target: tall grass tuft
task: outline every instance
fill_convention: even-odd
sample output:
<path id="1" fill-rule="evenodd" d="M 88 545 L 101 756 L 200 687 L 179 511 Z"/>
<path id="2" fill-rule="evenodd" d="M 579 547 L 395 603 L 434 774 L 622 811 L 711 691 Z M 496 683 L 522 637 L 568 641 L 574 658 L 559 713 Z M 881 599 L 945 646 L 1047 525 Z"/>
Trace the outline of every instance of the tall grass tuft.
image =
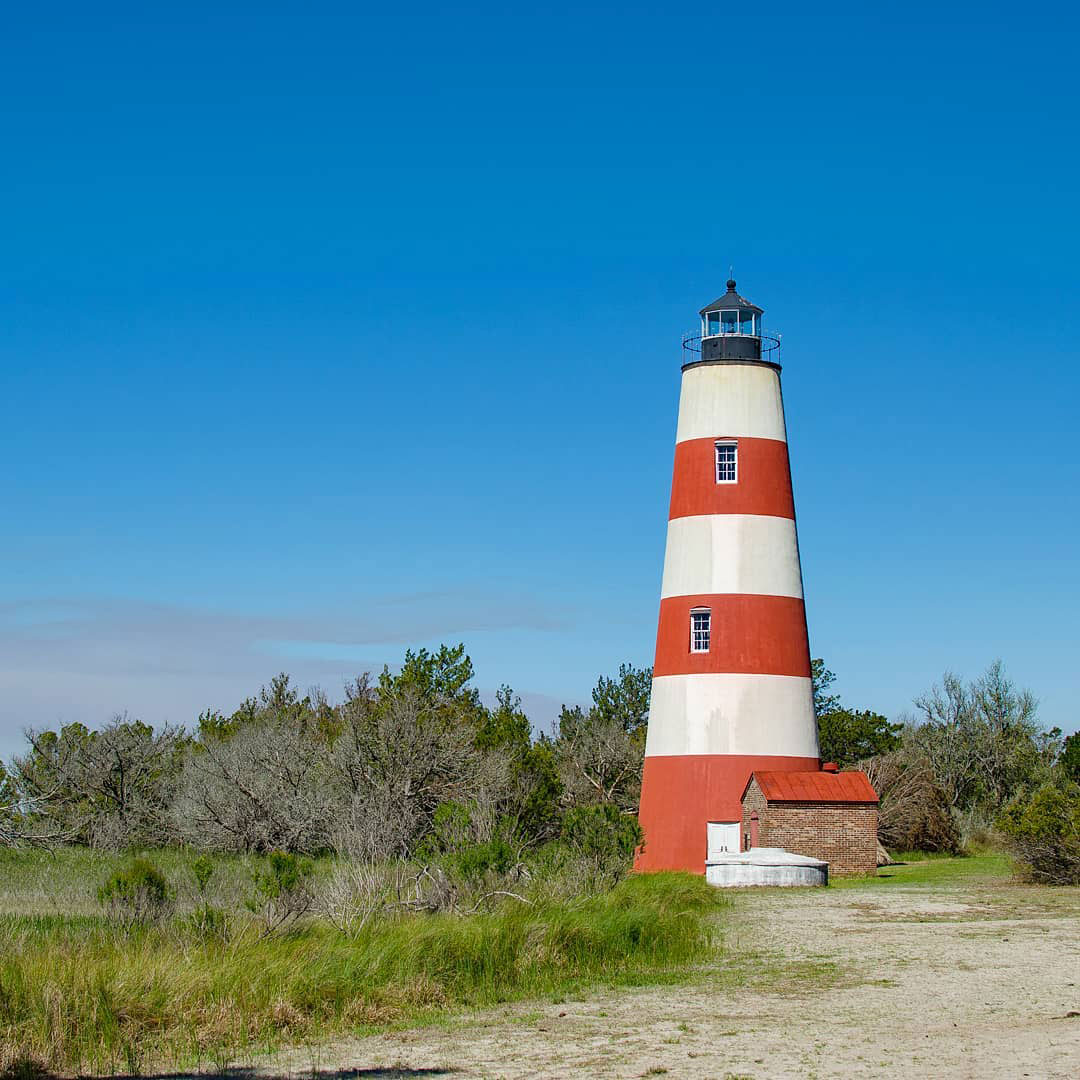
<path id="1" fill-rule="evenodd" d="M 393 1024 L 451 1008 L 568 991 L 593 982 L 610 984 L 677 975 L 707 958 L 716 944 L 717 912 L 725 899 L 700 878 L 679 873 L 630 878 L 605 894 L 581 900 L 523 902 L 509 898 L 490 911 L 468 916 L 411 914 L 375 919 L 350 938 L 322 922 L 303 922 L 285 934 L 261 937 L 256 927 L 230 936 L 202 933 L 190 919 L 125 927 L 101 916 L 0 916 L 0 1042 L 20 1059 L 67 1071 L 134 1073 L 151 1065 L 219 1063 L 290 1041 Z"/>

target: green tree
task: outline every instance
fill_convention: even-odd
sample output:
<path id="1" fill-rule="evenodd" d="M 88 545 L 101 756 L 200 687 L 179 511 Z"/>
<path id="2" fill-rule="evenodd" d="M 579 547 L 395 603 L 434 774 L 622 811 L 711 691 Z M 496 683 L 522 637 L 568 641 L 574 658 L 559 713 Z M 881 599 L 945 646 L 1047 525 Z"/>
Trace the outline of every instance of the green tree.
<path id="1" fill-rule="evenodd" d="M 567 799 L 573 805 L 595 802 L 611 803 L 627 813 L 636 812 L 639 799 L 651 684 L 651 669 L 622 664 L 617 679 L 601 677 L 593 691 L 593 704 L 588 710 L 564 705 L 560 713 L 554 749 Z"/>
<path id="2" fill-rule="evenodd" d="M 1071 782 L 1061 783 L 1047 782 L 1029 796 L 1022 794 L 1014 798 L 998 818 L 997 824 L 1030 879 L 1050 884 L 1080 884 L 1080 786 Z"/>
<path id="3" fill-rule="evenodd" d="M 110 848 L 168 843 L 171 838 L 169 809 L 179 777 L 187 736 L 167 724 L 159 730 L 120 714 L 95 732 L 80 724 L 69 724 L 56 731 L 29 732 L 30 751 L 13 762 L 19 796 L 42 832 L 75 842 Z"/>
<path id="4" fill-rule="evenodd" d="M 1064 740 L 1059 760 L 1060 765 L 1066 776 L 1072 782 L 1080 784 L 1080 732 L 1067 736 Z"/>
<path id="5" fill-rule="evenodd" d="M 563 838 L 568 847 L 586 864 L 594 887 L 615 882 L 630 869 L 635 849 L 642 843 L 643 834 L 635 815 L 620 812 L 617 807 L 609 803 L 573 807 L 567 812 L 563 824 Z"/>
<path id="6" fill-rule="evenodd" d="M 652 668 L 635 668 L 631 665 L 621 663 L 616 680 L 601 676 L 592 692 L 594 714 L 599 720 L 617 723 L 629 734 L 643 738 L 648 719 L 651 693 Z"/>
<path id="7" fill-rule="evenodd" d="M 282 672 L 272 678 L 269 685 L 262 687 L 257 695 L 244 700 L 229 717 L 215 710 L 207 710 L 198 717 L 198 742 L 223 741 L 233 738 L 242 730 L 259 725 L 284 725 L 324 743 L 332 742 L 340 730 L 340 712 L 329 704 L 324 693 L 317 688 L 303 696 L 292 683 L 290 674 Z"/>
<path id="8" fill-rule="evenodd" d="M 1019 690 L 1006 674 L 999 659 L 979 678 L 967 684 L 948 671 L 941 682 L 915 700 L 922 713 L 921 721 L 904 729 L 904 744 L 926 756 L 952 807 L 985 815 L 995 815 L 1021 790 L 1038 786 L 1049 778 L 1060 749 L 1060 731 L 1044 731 L 1038 720 L 1036 699 L 1029 690 Z"/>
<path id="9" fill-rule="evenodd" d="M 494 709 L 484 711 L 479 722 L 476 740 L 477 747 L 484 750 L 503 749 L 515 755 L 525 753 L 531 745 L 531 723 L 521 707 L 520 698 L 515 695 L 509 686 L 502 685 L 496 694 L 496 705 Z"/>
<path id="10" fill-rule="evenodd" d="M 843 707 L 835 707 L 818 716 L 818 726 L 821 760 L 834 762 L 843 767 L 849 767 L 866 759 L 891 752 L 899 746 L 902 725 L 890 723 L 885 716 L 869 710 L 854 710 Z"/>
<path id="11" fill-rule="evenodd" d="M 425 702 L 442 704 L 477 713 L 482 709 L 478 691 L 469 685 L 475 674 L 471 659 L 466 653 L 464 643 L 452 647 L 442 644 L 436 652 L 406 650 L 404 663 L 398 673 L 392 674 L 385 665 L 378 681 L 379 693 L 392 694 L 410 691 L 417 693 Z"/>
<path id="12" fill-rule="evenodd" d="M 834 673 L 826 668 L 823 659 L 818 658 L 811 661 L 811 671 L 813 694 L 813 702 L 815 714 L 819 717 L 840 707 L 840 696 L 828 692 L 836 677 Z"/>
<path id="13" fill-rule="evenodd" d="M 899 744 L 902 725 L 890 723 L 886 717 L 871 710 L 852 709 L 843 705 L 840 696 L 830 691 L 836 677 L 833 672 L 827 669 L 822 659 L 813 659 L 811 666 L 814 708 L 817 719 L 820 753 L 823 761 L 835 762 L 842 767 L 850 767 L 860 761 L 895 750 Z"/>
<path id="14" fill-rule="evenodd" d="M 514 812 L 517 820 L 519 833 L 533 845 L 556 837 L 560 828 L 561 806 L 564 790 L 552 744 L 544 738 L 531 745 L 513 764 L 511 771 L 511 783 L 518 796 Z"/>

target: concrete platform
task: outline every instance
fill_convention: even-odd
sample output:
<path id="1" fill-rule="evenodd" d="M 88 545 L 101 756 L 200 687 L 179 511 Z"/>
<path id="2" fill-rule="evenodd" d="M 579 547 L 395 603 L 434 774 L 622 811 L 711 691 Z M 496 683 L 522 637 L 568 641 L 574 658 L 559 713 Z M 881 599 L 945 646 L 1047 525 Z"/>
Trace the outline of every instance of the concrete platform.
<path id="1" fill-rule="evenodd" d="M 721 887 L 776 886 L 825 886 L 828 882 L 828 863 L 813 858 L 799 855 L 779 848 L 753 848 L 746 852 L 734 853 L 706 862 L 706 880 L 711 884 Z"/>

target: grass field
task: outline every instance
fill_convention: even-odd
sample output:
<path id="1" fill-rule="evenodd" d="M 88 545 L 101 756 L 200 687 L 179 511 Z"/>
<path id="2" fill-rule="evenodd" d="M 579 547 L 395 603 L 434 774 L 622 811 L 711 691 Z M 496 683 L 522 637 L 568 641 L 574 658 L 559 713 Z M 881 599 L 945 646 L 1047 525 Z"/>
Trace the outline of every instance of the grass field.
<path id="1" fill-rule="evenodd" d="M 989 853 L 967 856 L 952 856 L 923 853 L 899 853 L 896 864 L 880 868 L 876 876 L 864 877 L 832 878 L 828 887 L 846 889 L 861 888 L 884 889 L 900 885 L 916 885 L 937 886 L 979 879 L 990 881 L 994 879 L 1007 880 L 1012 877 L 1012 862 L 1007 856 L 999 853 Z"/>
<path id="2" fill-rule="evenodd" d="M 210 900 L 230 907 L 233 933 L 202 933 L 183 914 L 196 900 L 184 894 L 188 858 L 176 852 L 153 853 L 153 859 L 178 885 L 179 911 L 166 921 L 125 929 L 102 913 L 95 896 L 98 885 L 122 860 L 74 850 L 51 854 L 5 852 L 0 865 L 0 1040 L 9 1064 L 31 1060 L 61 1072 L 132 1073 L 165 1067 L 221 1066 L 238 1055 L 272 1050 L 275 1046 L 430 1018 L 454 1009 L 575 992 L 588 985 L 614 986 L 684 978 L 718 946 L 718 913 L 727 899 L 692 875 L 668 874 L 628 879 L 604 895 L 571 902 L 505 900 L 492 911 L 466 916 L 412 913 L 377 920 L 352 938 L 312 918 L 286 932 L 263 937 L 239 904 L 257 861 L 221 859 Z"/>
<path id="3" fill-rule="evenodd" d="M 410 913 L 378 919 L 356 935 L 347 937 L 319 918 L 309 918 L 287 932 L 264 935 L 243 904 L 262 858 L 219 857 L 204 897 L 191 886 L 194 856 L 171 850 L 150 853 L 175 889 L 175 909 L 167 920 L 126 929 L 102 911 L 97 886 L 128 859 L 71 848 L 53 853 L 0 851 L 0 1063 L 37 1062 L 56 1072 L 109 1074 L 224 1065 L 279 1048 L 440 1019 L 459 1011 L 522 999 L 561 999 L 591 989 L 686 982 L 706 970 L 712 982 L 762 989 L 769 983 L 800 993 L 837 983 L 836 964 L 821 958 L 791 960 L 748 953 L 751 963 L 723 956 L 720 935 L 727 906 L 746 912 L 758 890 L 735 895 L 710 888 L 696 875 L 665 874 L 630 878 L 602 896 L 555 902 L 535 896 L 530 904 L 507 898 L 492 910 L 468 916 Z M 996 853 L 954 858 L 910 854 L 872 878 L 834 878 L 828 891 L 944 891 L 972 887 L 994 890 L 1010 881 L 1010 860 Z M 202 901 L 229 912 L 230 933 L 199 929 L 187 915 Z M 316 878 L 325 877 L 332 865 L 328 859 L 316 865 Z"/>

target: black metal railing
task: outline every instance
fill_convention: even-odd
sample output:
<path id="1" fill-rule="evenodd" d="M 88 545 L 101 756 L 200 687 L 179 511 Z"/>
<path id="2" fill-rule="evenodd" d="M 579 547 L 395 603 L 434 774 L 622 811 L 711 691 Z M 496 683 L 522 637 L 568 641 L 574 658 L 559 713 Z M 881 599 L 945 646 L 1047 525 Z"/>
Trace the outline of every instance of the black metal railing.
<path id="1" fill-rule="evenodd" d="M 781 334 L 747 335 L 711 335 L 721 337 L 745 337 L 750 336 L 759 337 L 761 342 L 761 360 L 776 364 L 780 364 Z M 700 354 L 702 350 L 702 336 L 700 332 L 684 334 L 682 338 L 682 349 L 691 353 Z"/>

